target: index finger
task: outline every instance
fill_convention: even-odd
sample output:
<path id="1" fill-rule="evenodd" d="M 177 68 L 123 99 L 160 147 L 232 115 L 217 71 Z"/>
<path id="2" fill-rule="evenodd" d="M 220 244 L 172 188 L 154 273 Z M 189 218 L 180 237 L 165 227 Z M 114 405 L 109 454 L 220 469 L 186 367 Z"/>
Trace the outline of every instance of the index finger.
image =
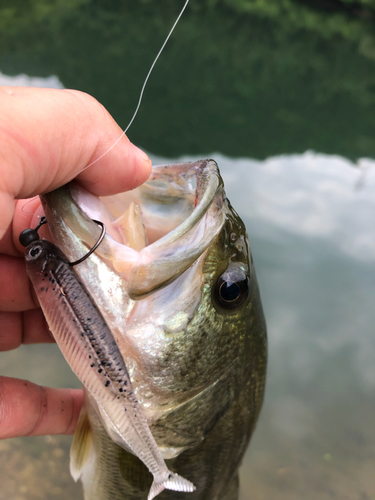
<path id="1" fill-rule="evenodd" d="M 49 434 L 73 434 L 83 402 L 83 391 L 75 389 L 58 389 L 39 386 L 28 381 L 0 376 L 0 439 L 22 436 L 35 436 Z"/>

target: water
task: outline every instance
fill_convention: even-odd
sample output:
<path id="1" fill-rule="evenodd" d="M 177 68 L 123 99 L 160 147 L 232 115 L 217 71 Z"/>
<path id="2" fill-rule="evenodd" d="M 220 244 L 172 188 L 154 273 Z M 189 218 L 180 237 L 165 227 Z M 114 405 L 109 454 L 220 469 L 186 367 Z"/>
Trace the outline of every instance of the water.
<path id="1" fill-rule="evenodd" d="M 260 419 L 241 471 L 241 500 L 330 500 L 375 500 L 375 430 L 373 422 L 375 407 L 375 310 L 372 304 L 375 290 L 375 161 L 374 134 L 375 71 L 372 20 L 340 10 L 312 10 L 302 3 L 293 4 L 295 17 L 288 11 L 267 13 L 258 1 L 259 11 L 247 15 L 229 9 L 230 2 L 210 8 L 194 6 L 182 22 L 154 73 L 140 114 L 128 136 L 148 150 L 155 163 L 212 156 L 220 166 L 229 198 L 246 223 L 254 256 L 269 332 L 269 363 L 266 397 Z M 22 24 L 7 32 L 7 44 L 0 45 L 0 70 L 5 75 L 25 73 L 33 77 L 57 76 L 42 85 L 81 88 L 98 97 L 125 127 L 137 98 L 142 80 L 155 53 L 155 43 L 165 35 L 177 8 L 165 0 L 164 16 L 151 2 L 123 3 L 124 8 L 74 1 L 48 13 L 50 23 L 38 24 L 38 19 Z M 0 443 L 3 466 L 0 471 L 0 500 L 82 499 L 81 486 L 73 483 L 68 474 L 69 437 L 11 439 Z M 58 387 L 78 385 L 55 346 L 26 346 L 0 356 L 0 373 Z M 24 83 L 41 85 L 25 77 Z M 0 84 L 8 83 L 3 75 Z"/>

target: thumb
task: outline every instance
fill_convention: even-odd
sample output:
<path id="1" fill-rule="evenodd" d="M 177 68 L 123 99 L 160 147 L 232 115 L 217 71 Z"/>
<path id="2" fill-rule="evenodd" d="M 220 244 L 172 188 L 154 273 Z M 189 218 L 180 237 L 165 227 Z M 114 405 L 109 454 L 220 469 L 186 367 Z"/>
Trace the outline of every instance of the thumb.
<path id="1" fill-rule="evenodd" d="M 82 186 L 96 195 L 109 195 L 135 188 L 146 180 L 150 173 L 151 162 L 147 155 L 132 144 L 102 105 L 92 97 L 82 92 L 67 90 L 1 87 L 0 94 L 0 172 L 0 238 L 3 236 L 12 219 L 14 212 L 14 199 L 25 198 L 53 190 L 77 177 Z M 109 148 L 121 137 L 116 146 Z"/>

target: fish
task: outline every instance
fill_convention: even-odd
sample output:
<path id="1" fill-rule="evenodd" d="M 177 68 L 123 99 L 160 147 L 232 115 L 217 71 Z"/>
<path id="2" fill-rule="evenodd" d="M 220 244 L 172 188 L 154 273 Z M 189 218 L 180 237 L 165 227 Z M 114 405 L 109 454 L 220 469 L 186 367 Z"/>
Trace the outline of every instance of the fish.
<path id="1" fill-rule="evenodd" d="M 107 327 L 102 343 L 109 359 L 120 354 L 134 397 L 128 405 L 135 404 L 144 417 L 144 426 L 150 430 L 149 445 L 154 440 L 168 470 L 196 486 L 186 497 L 192 500 L 234 500 L 238 498 L 238 469 L 256 424 L 264 397 L 267 357 L 266 325 L 252 256 L 245 226 L 227 199 L 217 163 L 213 160 L 201 160 L 194 162 L 155 166 L 147 182 L 135 190 L 110 197 L 95 197 L 73 182 L 41 197 L 54 244 L 63 252 L 62 260 L 77 261 L 94 246 L 101 233 L 95 219 L 105 224 L 108 233 L 93 254 L 74 268 L 77 279 Z M 100 379 L 94 369 L 86 372 L 85 401 L 73 440 L 71 452 L 71 471 L 74 479 L 82 481 L 85 500 L 144 500 L 150 496 L 153 479 L 138 450 L 131 450 L 126 424 L 119 433 L 118 419 L 125 412 L 103 411 L 103 402 L 95 392 L 88 389 L 87 380 L 95 379 L 116 386 L 116 376 L 107 372 L 108 379 Z M 163 489 L 159 499 L 181 499 L 186 494 Z M 35 290 L 40 299 L 43 288 L 40 284 Z M 68 363 L 73 367 L 73 360 L 67 356 Z M 57 326 L 50 324 L 53 333 Z"/>

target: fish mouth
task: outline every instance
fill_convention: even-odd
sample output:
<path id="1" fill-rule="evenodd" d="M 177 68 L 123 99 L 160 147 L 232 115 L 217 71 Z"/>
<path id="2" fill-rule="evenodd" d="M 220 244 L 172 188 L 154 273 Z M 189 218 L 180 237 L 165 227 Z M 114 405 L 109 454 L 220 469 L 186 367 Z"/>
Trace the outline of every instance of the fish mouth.
<path id="1" fill-rule="evenodd" d="M 223 205 L 225 197 L 222 181 L 216 163 L 212 160 L 201 160 L 197 162 L 155 166 L 148 181 L 133 191 L 107 197 L 94 196 L 75 184 L 71 183 L 41 197 L 42 202 L 54 241 L 72 261 L 77 260 L 95 244 L 100 234 L 98 226 L 92 219 L 105 223 L 107 234 L 95 253 L 116 274 L 126 283 L 126 292 L 130 299 L 137 300 L 167 285 L 176 279 L 198 259 L 220 232 L 225 220 Z M 85 267 L 83 263 L 75 268 L 85 282 Z"/>

